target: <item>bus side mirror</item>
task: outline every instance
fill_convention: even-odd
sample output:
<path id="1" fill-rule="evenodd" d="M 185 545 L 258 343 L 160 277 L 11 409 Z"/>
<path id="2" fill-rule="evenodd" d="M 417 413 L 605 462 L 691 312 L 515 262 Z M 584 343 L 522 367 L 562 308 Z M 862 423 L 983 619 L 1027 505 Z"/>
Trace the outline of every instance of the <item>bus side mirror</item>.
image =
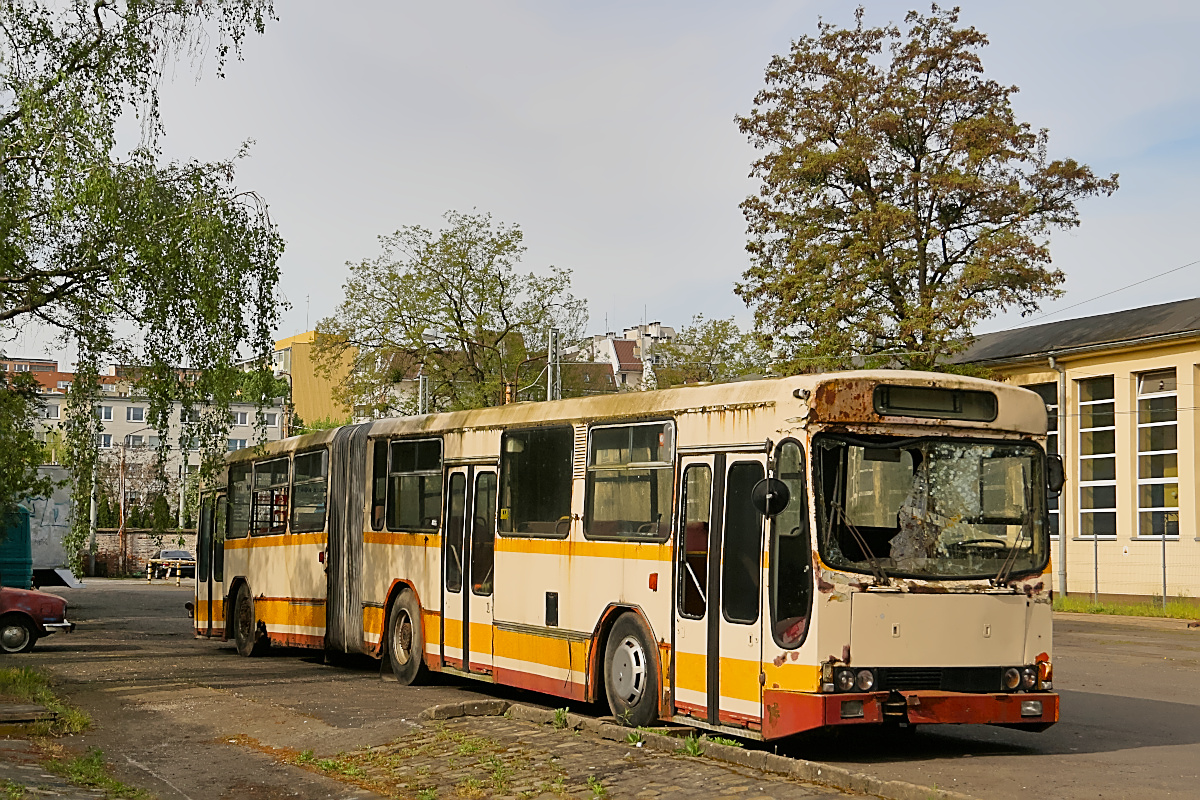
<path id="1" fill-rule="evenodd" d="M 770 477 L 759 481 L 753 488 L 751 494 L 751 502 L 761 515 L 768 517 L 772 517 L 782 512 L 787 506 L 790 500 L 790 490 L 784 482 L 774 477 Z"/>
<path id="2" fill-rule="evenodd" d="M 1053 454 L 1047 456 L 1047 485 L 1048 493 L 1052 496 L 1057 497 L 1061 492 L 1065 483 L 1065 472 L 1064 463 L 1061 455 Z"/>

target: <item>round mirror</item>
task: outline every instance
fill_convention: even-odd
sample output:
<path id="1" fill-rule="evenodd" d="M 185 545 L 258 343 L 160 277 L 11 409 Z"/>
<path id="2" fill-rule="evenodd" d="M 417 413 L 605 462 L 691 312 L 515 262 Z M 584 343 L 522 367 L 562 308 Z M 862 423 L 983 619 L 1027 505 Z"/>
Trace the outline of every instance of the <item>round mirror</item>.
<path id="1" fill-rule="evenodd" d="M 755 508 L 764 516 L 771 517 L 781 513 L 787 506 L 790 500 L 790 490 L 784 482 L 772 476 L 759 481 L 753 488 L 751 494 L 751 501 Z"/>

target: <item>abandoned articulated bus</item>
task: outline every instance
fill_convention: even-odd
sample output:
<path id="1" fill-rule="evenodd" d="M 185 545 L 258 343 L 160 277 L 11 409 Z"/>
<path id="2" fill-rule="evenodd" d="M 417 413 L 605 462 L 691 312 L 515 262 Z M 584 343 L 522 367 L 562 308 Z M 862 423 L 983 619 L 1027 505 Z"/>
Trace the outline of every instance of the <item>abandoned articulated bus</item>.
<path id="1" fill-rule="evenodd" d="M 973 378 L 898 371 L 836 373 L 603 396 L 375 421 L 278 441 L 230 455 L 222 480 L 203 495 L 195 607 L 197 635 L 236 640 L 239 652 L 250 656 L 269 643 L 373 655 L 401 684 L 416 682 L 429 669 L 585 701 L 607 701 L 616 717 L 634 725 L 665 719 L 746 737 L 772 739 L 829 725 L 987 723 L 1042 730 L 1058 720 L 1058 697 L 1052 690 L 1048 492 L 1061 488 L 1061 465 L 1045 455 L 1046 408 L 1033 392 Z"/>

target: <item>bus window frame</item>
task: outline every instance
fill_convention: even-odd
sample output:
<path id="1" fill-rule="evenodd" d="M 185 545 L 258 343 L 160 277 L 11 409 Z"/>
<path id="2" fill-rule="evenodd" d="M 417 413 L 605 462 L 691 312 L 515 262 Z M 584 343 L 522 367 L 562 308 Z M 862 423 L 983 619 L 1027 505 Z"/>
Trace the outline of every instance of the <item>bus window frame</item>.
<path id="1" fill-rule="evenodd" d="M 384 530 L 389 532 L 420 533 L 435 533 L 441 529 L 445 511 L 445 500 L 443 496 L 446 484 L 446 461 L 444 436 L 423 436 L 421 437 L 387 437 L 387 464 L 384 511 Z M 390 508 L 389 500 L 391 496 L 390 490 L 392 478 L 401 475 L 438 476 L 438 520 L 433 526 L 407 526 L 393 527 L 389 524 Z M 395 444 L 412 444 L 431 441 L 438 442 L 438 470 L 425 470 L 397 473 L 393 473 L 391 456 Z"/>
<path id="2" fill-rule="evenodd" d="M 750 505 L 750 509 L 758 519 L 756 557 L 753 563 L 743 560 L 743 566 L 750 566 L 743 573 L 756 578 L 754 612 L 754 616 L 746 620 L 731 616 L 727 598 L 735 595 L 727 590 L 732 578 L 738 577 L 734 560 L 726 557 L 730 551 L 730 512 L 739 513 L 730 500 L 731 494 L 730 488 L 735 468 L 743 466 L 756 466 L 760 471 L 759 481 L 769 474 L 765 462 L 754 458 L 746 458 L 739 460 L 730 460 L 727 464 L 724 475 L 724 497 L 722 516 L 721 549 L 715 556 L 718 560 L 719 592 L 719 606 L 722 619 L 728 623 L 738 625 L 758 625 L 762 621 L 763 581 L 762 563 L 764 544 L 765 517 Z M 750 494 L 748 490 L 746 498 L 748 505 Z M 710 552 L 710 559 L 714 557 Z"/>
<path id="3" fill-rule="evenodd" d="M 499 459 L 496 467 L 497 477 L 497 505 L 496 534 L 497 538 L 527 538 L 563 540 L 569 537 L 571 532 L 572 510 L 574 491 L 575 426 L 568 422 L 556 422 L 552 424 L 516 427 L 503 430 L 501 438 Z M 533 431 L 559 429 L 569 431 L 571 440 L 571 456 L 567 473 L 568 477 L 569 497 L 566 519 L 560 518 L 556 523 L 556 532 L 546 533 L 530 531 L 504 531 L 500 514 L 502 510 L 501 502 L 506 474 L 505 467 L 505 448 L 510 433 L 517 434 Z M 557 528 L 565 528 L 562 532 L 558 532 Z"/>
<path id="4" fill-rule="evenodd" d="M 291 460 L 289 500 L 288 533 L 323 532 L 328 522 L 330 465 L 331 458 L 328 447 L 321 446 L 310 449 L 293 453 Z M 312 455 L 318 453 L 322 453 L 322 476 L 321 481 L 324 485 L 324 510 L 320 527 L 305 526 L 297 527 L 295 518 L 297 506 L 295 502 L 296 480 L 296 470 L 295 463 L 296 459 Z M 315 484 L 318 482 L 310 479 L 306 481 L 301 485 Z"/>
<path id="5" fill-rule="evenodd" d="M 286 535 L 289 531 L 291 509 L 292 461 L 288 454 L 263 459 L 253 462 L 252 469 L 249 533 L 250 537 Z M 256 525 L 256 513 L 259 507 L 258 497 L 259 491 L 270 491 L 272 496 L 271 512 L 272 516 L 277 510 L 276 493 L 281 487 L 286 494 L 282 527 L 277 530 L 273 525 L 264 530 L 257 530 Z M 286 464 L 287 476 L 282 484 L 272 483 L 262 488 L 258 487 L 257 482 L 260 466 L 271 464 L 281 461 Z"/>
<path id="6" fill-rule="evenodd" d="M 662 544 L 669 540 L 677 522 L 674 491 L 678 475 L 678 429 L 674 417 L 618 421 L 608 421 L 598 424 L 588 424 L 586 451 L 584 457 L 584 490 L 582 524 L 584 538 L 588 540 Z M 622 469 L 627 470 L 642 465 L 652 469 L 668 470 L 671 495 L 668 505 L 668 515 L 665 531 L 656 535 L 622 534 L 610 535 L 591 533 L 588 528 L 592 496 L 592 482 L 590 476 L 595 468 L 591 464 L 593 433 L 598 430 L 619 428 L 648 427 L 661 426 L 669 427 L 671 434 L 670 452 L 668 460 L 651 462 L 630 462 L 618 468 L 602 467 L 598 471 Z"/>
<path id="7" fill-rule="evenodd" d="M 236 505 L 230 500 L 227 510 L 227 534 L 226 539 L 240 539 L 249 537 L 252 520 L 253 504 L 253 463 L 249 461 L 242 461 L 228 466 L 226 471 L 227 481 L 227 497 L 231 498 L 240 491 L 246 491 L 248 495 L 246 502 L 246 527 L 236 532 L 234 526 L 234 516 L 231 512 Z M 242 469 L 246 470 L 245 474 L 249 482 L 248 486 L 245 481 L 233 481 L 233 471 Z"/>

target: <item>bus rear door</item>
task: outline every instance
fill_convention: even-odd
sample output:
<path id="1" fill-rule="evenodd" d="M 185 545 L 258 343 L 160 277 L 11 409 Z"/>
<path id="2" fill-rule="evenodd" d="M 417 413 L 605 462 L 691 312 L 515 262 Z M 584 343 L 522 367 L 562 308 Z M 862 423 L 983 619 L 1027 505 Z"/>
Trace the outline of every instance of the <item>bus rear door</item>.
<path id="1" fill-rule="evenodd" d="M 442 580 L 443 600 L 443 663 L 459 670 L 488 674 L 492 672 L 492 628 L 493 614 L 494 546 L 496 527 L 496 473 L 494 469 L 468 466 L 451 468 L 447 484 Z"/>

